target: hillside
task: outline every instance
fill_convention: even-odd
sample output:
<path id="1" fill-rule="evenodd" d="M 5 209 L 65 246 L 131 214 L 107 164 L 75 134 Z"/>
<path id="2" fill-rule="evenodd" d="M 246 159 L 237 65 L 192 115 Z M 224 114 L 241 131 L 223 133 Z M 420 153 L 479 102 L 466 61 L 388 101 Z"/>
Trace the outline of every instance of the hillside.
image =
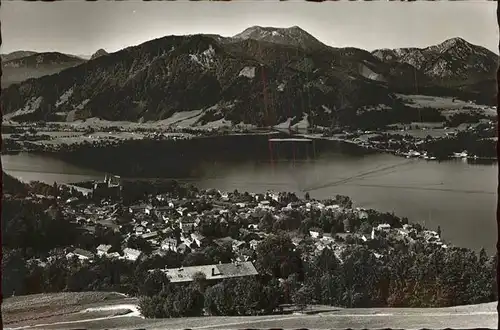
<path id="1" fill-rule="evenodd" d="M 103 329 L 135 329 L 139 328 L 186 329 L 244 329 L 254 328 L 267 329 L 271 328 L 310 329 L 374 328 L 379 329 L 392 327 L 396 329 L 407 328 L 417 329 L 426 328 L 496 328 L 496 303 L 444 308 L 357 308 L 349 309 L 328 307 L 325 311 L 310 315 L 298 314 L 257 316 L 222 317 L 197 317 L 162 319 L 145 319 L 138 317 L 135 306 L 137 300 L 117 293 L 93 292 L 69 292 L 6 298 L 2 305 L 5 325 L 10 328 L 26 326 L 43 325 L 52 329 L 84 328 Z"/>
<path id="2" fill-rule="evenodd" d="M 4 194 L 10 194 L 15 195 L 20 194 L 22 195 L 27 194 L 28 190 L 28 186 L 23 183 L 20 181 L 2 171 L 2 190 Z"/>
<path id="3" fill-rule="evenodd" d="M 92 60 L 97 58 L 101 56 L 108 55 L 108 51 L 107 53 L 104 49 L 100 49 L 94 53 L 90 58 L 90 60 Z"/>
<path id="4" fill-rule="evenodd" d="M 30 56 L 36 54 L 37 54 L 37 52 L 31 51 L 24 51 L 20 50 L 22 51 L 17 51 L 6 54 L 1 54 L 0 57 L 3 63 L 4 62 L 5 62 L 13 60 L 24 57 Z"/>
<path id="5" fill-rule="evenodd" d="M 194 126 L 224 119 L 231 122 L 267 126 L 285 122 L 290 117 L 296 122 L 306 119 L 326 125 L 344 121 L 362 107 L 385 105 L 391 107 L 398 103 L 394 93 L 417 93 L 454 96 L 490 101 L 495 94 L 491 87 L 493 74 L 496 70 L 496 55 L 480 47 L 469 44 L 461 39 L 451 39 L 439 45 L 423 49 L 379 50 L 372 53 L 357 48 L 334 48 L 324 45 L 308 33 L 297 27 L 285 28 L 252 27 L 231 38 L 210 35 L 170 36 L 157 39 L 107 55 L 62 71 L 58 74 L 27 81 L 4 90 L 0 102 L 5 114 L 17 120 L 71 120 L 93 117 L 109 120 L 152 121 L 167 119 L 180 112 L 199 111 L 193 122 Z M 475 67 L 481 67 L 480 71 L 472 76 Z"/>
<path id="6" fill-rule="evenodd" d="M 17 52 L 6 55 L 5 60 L 2 55 L 2 88 L 5 88 L 13 84 L 16 84 L 31 78 L 36 78 L 57 73 L 70 67 L 75 66 L 84 62 L 84 60 L 77 57 L 56 52 L 39 53 L 23 52 Z"/>

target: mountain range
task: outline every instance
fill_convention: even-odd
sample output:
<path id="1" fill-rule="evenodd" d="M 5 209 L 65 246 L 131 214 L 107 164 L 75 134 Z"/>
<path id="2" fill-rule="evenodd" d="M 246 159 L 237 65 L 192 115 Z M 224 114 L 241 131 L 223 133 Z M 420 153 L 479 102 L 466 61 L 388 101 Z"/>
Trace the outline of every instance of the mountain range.
<path id="1" fill-rule="evenodd" d="M 6 88 L 12 84 L 20 83 L 32 78 L 36 78 L 57 73 L 67 68 L 72 67 L 85 62 L 85 60 L 78 57 L 57 52 L 45 52 L 41 53 L 29 51 L 19 51 L 7 54 L 1 55 L 2 63 L 2 78 L 1 80 L 2 88 Z"/>
<path id="2" fill-rule="evenodd" d="M 370 52 L 352 47 L 338 48 L 327 46 L 299 27 L 279 28 L 253 26 L 232 37 L 208 35 L 167 36 L 80 63 L 54 74 L 11 85 L 2 91 L 0 102 L 4 113 L 17 120 L 69 120 L 97 117 L 108 120 L 149 121 L 166 119 L 179 112 L 196 111 L 195 125 L 222 119 L 265 126 L 283 122 L 290 118 L 300 120 L 306 116 L 322 123 L 335 121 L 364 107 L 384 105 L 390 107 L 399 101 L 394 93 L 446 95 L 469 99 L 485 104 L 495 103 L 498 55 L 482 47 L 471 44 L 460 38 L 449 39 L 437 45 L 424 48 L 381 49 Z"/>

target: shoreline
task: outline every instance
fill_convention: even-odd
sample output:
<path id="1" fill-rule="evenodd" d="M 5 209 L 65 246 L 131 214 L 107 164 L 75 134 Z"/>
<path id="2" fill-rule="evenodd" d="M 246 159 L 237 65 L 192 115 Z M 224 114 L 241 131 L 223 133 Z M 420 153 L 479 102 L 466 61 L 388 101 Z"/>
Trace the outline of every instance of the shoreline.
<path id="1" fill-rule="evenodd" d="M 58 142 L 56 137 L 49 139 L 50 143 L 36 143 L 28 142 L 32 146 L 21 146 L 18 140 L 12 140 L 14 145 L 5 144 L 0 155 L 15 155 L 22 152 L 31 153 L 40 153 L 57 154 L 74 152 L 84 148 L 93 147 L 97 149 L 119 147 L 132 141 L 145 144 L 152 143 L 184 141 L 202 141 L 208 139 L 239 137 L 260 137 L 267 136 L 269 139 L 274 136 L 286 139 L 300 138 L 324 142 L 341 142 L 368 151 L 391 154 L 398 157 L 423 159 L 429 161 L 444 161 L 458 159 L 469 161 L 490 161 L 497 162 L 497 157 L 493 156 L 462 155 L 462 150 L 456 150 L 454 155 L 427 155 L 426 151 L 416 147 L 425 139 L 418 137 L 414 137 L 414 141 L 410 143 L 404 140 L 399 142 L 401 147 L 397 149 L 378 147 L 372 141 L 360 139 L 359 136 L 354 138 L 346 138 L 335 136 L 325 136 L 320 133 L 302 133 L 276 127 L 269 130 L 257 129 L 251 129 L 244 131 L 234 131 L 220 130 L 216 131 L 198 130 L 199 134 L 193 134 L 189 131 L 148 133 L 137 138 L 121 138 L 115 135 L 95 136 L 87 135 L 82 132 L 81 139 L 67 143 L 62 140 Z M 392 134 L 388 131 L 369 133 L 379 135 Z M 346 131 L 342 134 L 357 134 Z M 438 141 L 443 138 L 434 139 Z M 143 134 L 141 131 L 136 134 Z M 397 132 L 391 135 L 398 135 Z"/>

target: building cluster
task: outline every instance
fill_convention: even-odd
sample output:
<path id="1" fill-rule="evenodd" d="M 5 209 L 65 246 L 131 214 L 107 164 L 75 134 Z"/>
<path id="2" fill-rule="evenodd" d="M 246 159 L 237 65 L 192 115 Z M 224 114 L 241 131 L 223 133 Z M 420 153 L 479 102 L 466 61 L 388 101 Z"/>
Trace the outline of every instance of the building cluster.
<path id="1" fill-rule="evenodd" d="M 147 201 L 124 208 L 120 203 L 112 204 L 104 202 L 99 206 L 91 204 L 79 206 L 71 205 L 71 211 L 79 223 L 86 226 L 91 231 L 98 223 L 119 232 L 125 244 L 130 240 L 139 240 L 146 241 L 153 251 L 146 252 L 127 247 L 120 252 L 112 251 L 112 245 L 100 245 L 94 252 L 77 249 L 67 254 L 69 258 L 75 256 L 82 260 L 91 260 L 96 257 L 118 258 L 135 261 L 149 253 L 161 255 L 170 252 L 184 254 L 200 251 L 213 244 L 222 247 L 231 249 L 235 257 L 230 266 L 212 265 L 164 270 L 173 281 L 182 282 L 192 277 L 194 273 L 203 273 L 206 278 L 229 277 L 221 274 L 254 274 L 255 270 L 252 261 L 259 243 L 269 235 L 260 228 L 260 221 L 266 213 L 271 215 L 273 221 L 279 221 L 290 212 L 297 211 L 304 214 L 312 211 L 347 212 L 361 220 L 366 219 L 369 214 L 362 208 L 348 209 L 335 204 L 326 205 L 320 201 L 310 200 L 299 200 L 282 207 L 279 194 L 269 192 L 265 194 L 230 193 L 213 190 L 199 192 L 190 198 L 176 199 L 166 195 L 153 196 Z M 312 255 L 317 255 L 326 249 L 331 249 L 340 260 L 346 245 L 346 237 L 360 241 L 375 240 L 382 232 L 407 242 L 420 240 L 445 247 L 436 232 L 428 231 L 419 232 L 410 225 L 405 225 L 401 228 L 393 228 L 388 224 L 382 224 L 372 229 L 371 234 L 351 233 L 341 233 L 334 236 L 314 229 L 309 230 L 309 238 L 302 235 L 292 235 L 292 243 L 297 247 L 307 239 L 314 245 Z M 206 237 L 202 233 L 217 232 L 214 236 Z"/>

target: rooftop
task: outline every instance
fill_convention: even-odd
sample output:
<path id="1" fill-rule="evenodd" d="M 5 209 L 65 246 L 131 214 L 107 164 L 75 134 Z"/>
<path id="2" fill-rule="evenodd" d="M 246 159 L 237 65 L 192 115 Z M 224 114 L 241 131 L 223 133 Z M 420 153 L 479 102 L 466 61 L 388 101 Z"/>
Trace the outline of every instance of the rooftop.
<path id="1" fill-rule="evenodd" d="M 196 266 L 167 269 L 162 270 L 169 278 L 171 283 L 188 282 L 193 281 L 193 278 L 196 273 L 203 273 L 207 280 L 212 280 L 259 275 L 252 262 L 243 262 L 241 263 L 232 263 Z"/>

